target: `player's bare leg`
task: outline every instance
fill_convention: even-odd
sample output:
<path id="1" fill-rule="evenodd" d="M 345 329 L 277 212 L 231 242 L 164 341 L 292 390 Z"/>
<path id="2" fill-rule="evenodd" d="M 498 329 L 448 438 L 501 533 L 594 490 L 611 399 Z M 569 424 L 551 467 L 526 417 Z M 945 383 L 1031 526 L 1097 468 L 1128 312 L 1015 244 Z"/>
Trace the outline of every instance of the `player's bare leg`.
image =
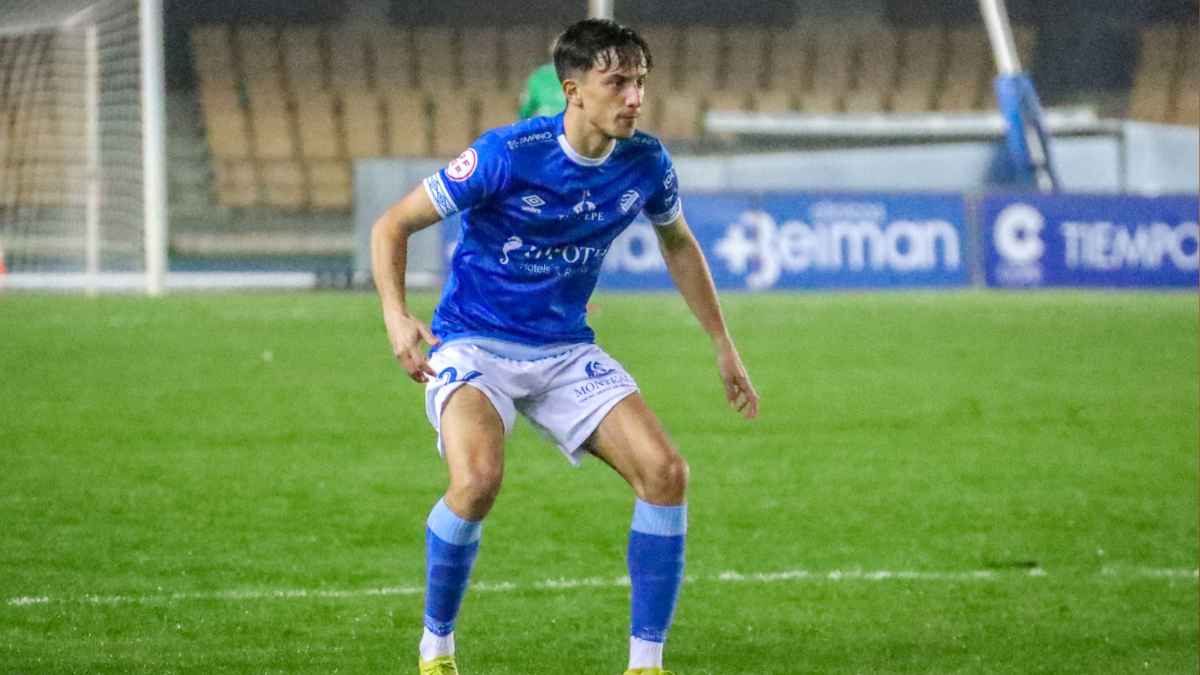
<path id="1" fill-rule="evenodd" d="M 502 482 L 504 426 L 500 416 L 484 394 L 473 386 L 462 386 L 450 395 L 443 409 L 440 428 L 449 481 L 447 492 L 430 513 L 426 531 L 427 551 L 427 581 L 423 637 L 420 643 L 420 666 L 422 675 L 452 675 L 458 672 L 454 663 L 454 625 L 478 548 L 482 522 L 494 503 Z"/>
<path id="2" fill-rule="evenodd" d="M 503 452 L 504 430 L 501 417 L 487 397 L 479 390 L 471 386 L 463 386 L 451 394 L 443 410 L 441 432 L 449 478 L 449 485 L 445 498 L 448 506 L 465 520 L 481 520 L 488 514 L 500 490 L 503 473 Z"/>
<path id="3" fill-rule="evenodd" d="M 613 408 L 589 440 L 587 449 L 612 467 L 631 485 L 637 495 L 627 557 L 631 582 L 631 627 L 629 673 L 661 674 L 663 646 L 673 615 L 683 575 L 687 514 L 685 501 L 689 470 L 686 462 L 672 444 L 656 417 L 638 393 L 625 398 Z"/>

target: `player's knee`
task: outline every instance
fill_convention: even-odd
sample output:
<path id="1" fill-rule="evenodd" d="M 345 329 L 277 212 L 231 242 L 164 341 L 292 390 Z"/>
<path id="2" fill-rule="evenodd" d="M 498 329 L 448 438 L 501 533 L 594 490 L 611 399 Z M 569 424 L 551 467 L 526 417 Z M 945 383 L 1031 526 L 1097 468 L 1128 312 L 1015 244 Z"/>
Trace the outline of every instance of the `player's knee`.
<path id="1" fill-rule="evenodd" d="M 676 452 L 670 452 L 654 463 L 644 477 L 643 482 L 644 497 L 661 504 L 681 502 L 686 494 L 690 469 L 685 459 Z"/>
<path id="2" fill-rule="evenodd" d="M 483 517 L 491 508 L 500 491 L 502 482 L 502 467 L 483 464 L 469 467 L 459 472 L 452 478 L 449 491 L 453 496 L 455 502 L 463 505 L 469 519 L 478 519 Z"/>

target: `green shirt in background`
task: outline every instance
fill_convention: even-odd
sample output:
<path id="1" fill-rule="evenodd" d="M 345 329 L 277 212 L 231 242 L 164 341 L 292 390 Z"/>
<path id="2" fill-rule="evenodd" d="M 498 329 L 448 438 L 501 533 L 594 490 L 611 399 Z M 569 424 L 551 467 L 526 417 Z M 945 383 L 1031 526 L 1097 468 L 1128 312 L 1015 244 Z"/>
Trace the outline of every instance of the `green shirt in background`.
<path id="1" fill-rule="evenodd" d="M 553 64 L 545 64 L 534 71 L 528 78 L 525 90 L 522 95 L 519 115 L 522 119 L 538 116 L 556 115 L 565 109 L 566 101 Z"/>

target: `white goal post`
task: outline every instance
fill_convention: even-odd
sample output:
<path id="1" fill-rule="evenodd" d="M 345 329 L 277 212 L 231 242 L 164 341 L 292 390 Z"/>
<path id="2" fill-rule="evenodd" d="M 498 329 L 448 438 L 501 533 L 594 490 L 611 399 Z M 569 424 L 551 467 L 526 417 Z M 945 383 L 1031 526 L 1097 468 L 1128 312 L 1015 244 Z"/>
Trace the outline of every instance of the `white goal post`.
<path id="1" fill-rule="evenodd" d="M 167 269 L 167 217 L 162 0 L 11 0 L 0 5 L 0 289 L 107 290 L 142 290 L 151 295 L 163 293 Z"/>

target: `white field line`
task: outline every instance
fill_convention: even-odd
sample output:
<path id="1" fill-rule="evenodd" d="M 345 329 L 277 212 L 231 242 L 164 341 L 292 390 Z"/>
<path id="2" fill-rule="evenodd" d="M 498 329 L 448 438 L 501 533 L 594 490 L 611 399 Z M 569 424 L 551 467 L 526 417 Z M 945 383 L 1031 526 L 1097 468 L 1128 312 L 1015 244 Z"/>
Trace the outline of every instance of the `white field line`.
<path id="1" fill-rule="evenodd" d="M 424 592 L 424 586 L 392 586 L 362 589 L 258 589 L 165 593 L 142 595 L 87 595 L 71 597 L 23 596 L 8 598 L 5 604 L 11 607 L 23 607 L 53 604 L 82 604 L 105 605 L 132 604 L 169 604 L 184 601 L 231 601 L 235 602 L 282 599 L 327 599 L 419 595 Z M 709 575 L 688 575 L 686 583 L 739 583 L 762 584 L 789 582 L 902 581 L 955 582 L 987 581 L 1007 577 L 1046 577 L 1050 574 L 1041 567 L 1017 572 L 990 570 L 957 571 L 875 570 L 852 569 L 848 570 L 813 571 L 800 569 L 775 572 L 753 573 L 727 571 Z M 627 576 L 615 577 L 561 578 L 527 582 L 474 582 L 470 589 L 479 592 L 511 592 L 527 590 L 567 590 L 581 588 L 611 588 L 628 587 L 631 583 Z M 1105 578 L 1199 579 L 1200 570 L 1179 568 L 1123 568 L 1105 567 L 1098 574 Z"/>

